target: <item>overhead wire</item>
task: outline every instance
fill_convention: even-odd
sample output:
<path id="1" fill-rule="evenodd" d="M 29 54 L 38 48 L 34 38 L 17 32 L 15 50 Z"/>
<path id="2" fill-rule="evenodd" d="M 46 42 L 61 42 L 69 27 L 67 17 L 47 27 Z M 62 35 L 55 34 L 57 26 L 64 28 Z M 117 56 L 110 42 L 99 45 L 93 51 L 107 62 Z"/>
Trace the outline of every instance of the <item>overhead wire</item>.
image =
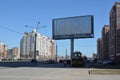
<path id="1" fill-rule="evenodd" d="M 16 31 L 8 28 L 6 27 L 4 27 L 0 25 L 0 29 L 1 28 L 8 31 L 16 33 L 20 35 L 22 35 L 22 33 Z"/>

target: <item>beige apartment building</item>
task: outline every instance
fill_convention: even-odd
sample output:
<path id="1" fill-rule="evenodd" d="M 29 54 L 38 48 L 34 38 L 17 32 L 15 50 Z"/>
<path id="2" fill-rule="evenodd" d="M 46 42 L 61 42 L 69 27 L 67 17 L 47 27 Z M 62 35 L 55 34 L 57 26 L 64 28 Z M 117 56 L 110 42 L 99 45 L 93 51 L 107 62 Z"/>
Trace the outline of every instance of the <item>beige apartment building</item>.
<path id="1" fill-rule="evenodd" d="M 34 58 L 34 53 L 35 49 L 34 51 L 35 47 L 34 49 L 35 45 L 35 33 L 37 33 L 36 44 L 36 49 L 37 55 L 36 53 L 36 58 L 40 60 L 51 59 L 55 58 L 54 57 L 54 40 L 53 40 L 48 37 L 44 36 L 37 32 L 36 32 L 35 28 L 32 32 L 25 32 L 25 33 L 22 38 L 20 44 L 20 52 L 21 58 L 31 58 L 29 59 Z"/>

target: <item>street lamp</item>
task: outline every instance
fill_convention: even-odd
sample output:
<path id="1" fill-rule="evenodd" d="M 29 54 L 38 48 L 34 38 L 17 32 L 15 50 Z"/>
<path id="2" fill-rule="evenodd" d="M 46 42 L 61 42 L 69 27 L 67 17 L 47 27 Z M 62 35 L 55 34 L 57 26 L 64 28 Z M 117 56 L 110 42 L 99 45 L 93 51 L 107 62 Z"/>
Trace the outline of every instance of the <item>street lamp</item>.
<path id="1" fill-rule="evenodd" d="M 31 62 L 37 63 L 35 62 L 37 62 L 36 55 L 37 54 L 36 51 L 36 46 L 37 34 L 37 30 L 40 28 L 47 27 L 45 26 L 39 27 L 40 22 L 39 21 L 36 27 L 25 25 L 25 27 L 29 27 L 35 29 L 36 31 L 35 32 L 35 36 L 34 49 L 34 60 L 33 58 Z"/>

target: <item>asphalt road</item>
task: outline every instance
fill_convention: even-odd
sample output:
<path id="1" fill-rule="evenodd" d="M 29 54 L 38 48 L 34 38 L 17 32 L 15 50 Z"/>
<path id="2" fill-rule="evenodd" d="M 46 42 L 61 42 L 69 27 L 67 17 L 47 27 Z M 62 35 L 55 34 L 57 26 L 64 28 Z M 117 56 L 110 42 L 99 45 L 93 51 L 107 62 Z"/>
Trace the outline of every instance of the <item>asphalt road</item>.
<path id="1" fill-rule="evenodd" d="M 88 73 L 89 69 L 87 68 L 75 68 L 67 67 L 63 67 L 63 64 L 34 64 L 36 65 L 32 64 L 30 64 L 34 66 L 30 67 L 30 65 L 28 66 L 24 66 L 26 67 L 22 66 L 21 67 L 19 66 L 20 67 L 16 66 L 18 67 L 1 66 L 0 69 L 0 80 L 118 80 L 120 79 L 120 75 L 89 75 Z"/>

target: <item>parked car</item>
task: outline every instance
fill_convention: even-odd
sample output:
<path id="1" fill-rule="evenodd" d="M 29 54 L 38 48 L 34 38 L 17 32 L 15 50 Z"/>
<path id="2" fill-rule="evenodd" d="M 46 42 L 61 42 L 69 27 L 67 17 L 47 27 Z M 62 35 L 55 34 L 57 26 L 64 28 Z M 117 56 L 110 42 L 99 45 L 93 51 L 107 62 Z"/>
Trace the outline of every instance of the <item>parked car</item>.
<path id="1" fill-rule="evenodd" d="M 97 63 L 102 64 L 104 62 L 101 60 L 97 60 Z"/>
<path id="2" fill-rule="evenodd" d="M 48 61 L 45 61 L 42 63 L 47 64 L 48 64 Z"/>
<path id="3" fill-rule="evenodd" d="M 71 65 L 69 64 L 71 64 L 71 60 L 67 60 L 67 64 Z"/>
<path id="4" fill-rule="evenodd" d="M 118 61 L 116 60 L 105 60 L 104 59 L 103 64 L 108 65 L 117 65 L 118 63 Z"/>
<path id="5" fill-rule="evenodd" d="M 112 60 L 104 60 L 103 63 L 105 65 L 110 65 L 112 62 Z"/>
<path id="6" fill-rule="evenodd" d="M 54 64 L 56 62 L 53 60 L 48 60 L 49 65 L 50 64 Z"/>
<path id="7" fill-rule="evenodd" d="M 111 63 L 109 64 L 113 65 L 117 65 L 118 63 L 118 61 L 116 60 L 111 60 Z"/>

